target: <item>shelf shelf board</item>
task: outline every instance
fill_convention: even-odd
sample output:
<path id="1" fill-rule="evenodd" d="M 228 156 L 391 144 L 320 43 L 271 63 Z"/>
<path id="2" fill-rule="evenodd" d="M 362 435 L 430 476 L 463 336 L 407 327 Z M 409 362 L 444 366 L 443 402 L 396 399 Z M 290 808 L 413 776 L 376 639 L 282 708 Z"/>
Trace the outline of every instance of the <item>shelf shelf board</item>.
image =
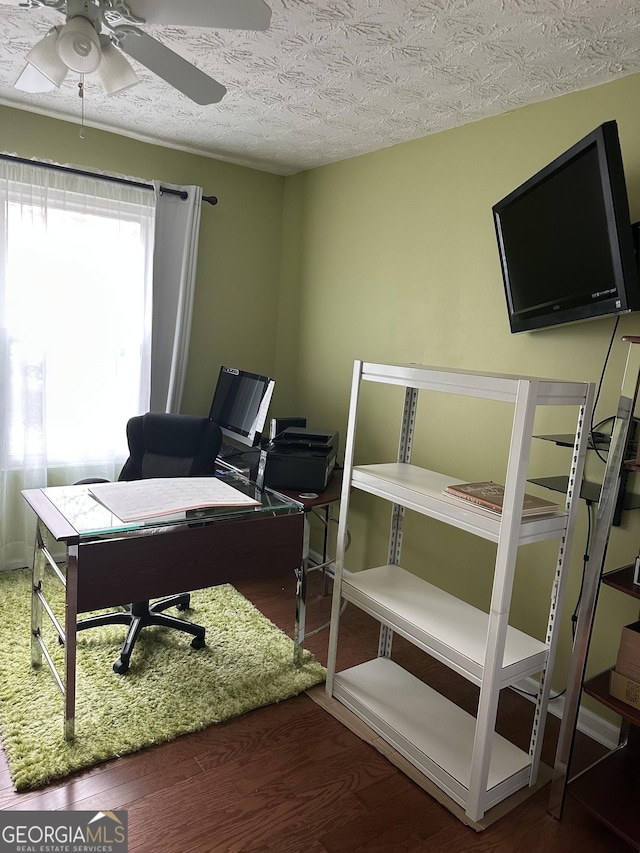
<path id="1" fill-rule="evenodd" d="M 640 776 L 638 772 L 638 755 L 630 753 L 628 749 L 622 748 L 613 752 L 570 783 L 567 791 L 611 830 L 622 838 L 636 850 L 640 848 L 640 822 L 638 818 L 638 804 L 640 800 Z"/>
<path id="2" fill-rule="evenodd" d="M 377 658 L 335 675 L 333 695 L 459 804 L 466 808 L 470 781 L 475 725 L 473 717 L 387 658 Z M 529 783 L 531 772 L 530 756 L 494 732 L 492 744 L 487 800 L 487 809 Z"/>
<path id="3" fill-rule="evenodd" d="M 500 515 L 463 501 L 442 494 L 444 488 L 461 480 L 407 463 L 388 463 L 354 467 L 352 477 L 352 486 L 428 516 L 442 521 L 493 542 L 497 542 L 501 525 Z M 525 544 L 563 535 L 566 530 L 567 515 L 564 510 L 555 514 L 528 518 L 521 522 L 519 544 Z"/>
<path id="4" fill-rule="evenodd" d="M 535 383 L 537 392 L 536 401 L 537 405 L 584 405 L 587 393 L 588 383 L 557 380 L 498 373 L 484 373 L 477 371 L 438 367 L 416 364 L 393 364 L 362 362 L 362 380 L 372 381 L 409 387 L 515 403 L 523 383 Z"/>
<path id="5" fill-rule="evenodd" d="M 566 494 L 568 482 L 568 477 L 564 476 L 549 476 L 551 477 L 535 478 L 528 479 L 530 482 L 548 489 Z M 601 485 L 582 480 L 580 497 L 585 500 L 595 503 L 599 501 Z"/>
<path id="6" fill-rule="evenodd" d="M 586 681 L 583 686 L 584 691 L 590 696 L 631 723 L 636 726 L 640 726 L 640 710 L 616 698 L 609 693 L 609 688 L 610 670 L 605 671 Z"/>
<path id="7" fill-rule="evenodd" d="M 477 685 L 482 683 L 489 619 L 488 614 L 457 598 L 395 565 L 386 565 L 351 574 L 342 581 L 342 596 L 385 624 Z M 508 626 L 500 683 L 501 688 L 541 671 L 547 659 L 548 645 L 514 628 Z"/>
<path id="8" fill-rule="evenodd" d="M 566 493 L 568 478 L 564 476 L 553 476 L 541 478 L 532 478 L 528 481 L 554 491 Z M 598 484 L 583 480 L 581 487 L 580 497 L 593 503 L 597 503 L 599 501 L 601 486 Z M 629 510 L 640 509 L 640 495 L 629 492 L 626 492 L 623 499 L 623 510 Z"/>
<path id="9" fill-rule="evenodd" d="M 605 573 L 602 578 L 602 582 L 606 585 L 616 589 L 636 598 L 640 598 L 640 585 L 633 584 L 634 569 L 634 565 L 631 564 L 609 572 Z"/>
<path id="10" fill-rule="evenodd" d="M 559 446 L 566 447 L 573 447 L 575 442 L 575 434 L 557 434 L 535 435 L 532 437 L 534 438 L 551 442 Z M 597 433 L 594 442 L 593 438 L 590 434 L 587 439 L 587 450 L 600 450 L 607 452 L 610 445 L 610 437 Z"/>

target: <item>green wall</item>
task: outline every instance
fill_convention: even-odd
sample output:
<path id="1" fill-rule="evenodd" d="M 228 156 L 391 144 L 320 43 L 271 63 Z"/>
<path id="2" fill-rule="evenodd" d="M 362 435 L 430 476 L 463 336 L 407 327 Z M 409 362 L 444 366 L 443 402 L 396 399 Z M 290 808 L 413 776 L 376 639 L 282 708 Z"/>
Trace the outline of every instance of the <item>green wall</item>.
<path id="1" fill-rule="evenodd" d="M 290 377 L 289 398 L 316 428 L 338 428 L 343 441 L 353 360 L 406 361 L 597 382 L 615 322 L 610 318 L 515 337 L 509 332 L 491 210 L 493 204 L 601 122 L 618 120 L 633 220 L 640 219 L 640 74 L 622 80 L 287 178 L 285 196 L 283 274 L 277 365 Z M 420 404 L 413 459 L 462 479 L 499 479 L 504 472 L 509 423 L 499 405 L 447 399 Z M 493 546 L 408 514 L 402 565 L 477 604 L 488 605 Z M 522 549 L 512 611 L 515 624 L 544 638 L 555 550 L 547 543 Z M 361 461 L 384 461 L 396 454 L 402 400 L 387 389 L 367 390 L 358 432 Z M 386 562 L 388 508 L 356 492 L 352 501 L 353 544 L 346 558 L 349 569 Z M 637 619 L 633 604 L 607 589 L 602 591 L 593 652 L 593 668 L 605 668 L 615 656 L 622 623 Z M 570 617 L 578 595 L 587 531 L 587 511 L 582 503 L 571 569 L 556 686 L 563 686 L 571 642 Z M 622 334 L 640 334 L 640 314 L 622 317 L 597 411 L 598 419 L 614 413 L 628 345 L 620 342 Z M 640 513 L 626 513 L 622 527 L 613 533 L 608 564 L 630 563 L 637 554 Z M 565 473 L 569 452 L 546 442 L 535 441 L 530 476 Z M 562 432 L 575 427 L 566 414 L 546 411 L 539 424 L 539 432 Z M 602 464 L 590 457 L 588 470 L 594 479 L 602 476 Z M 288 361 L 284 340 L 296 357 Z"/>
<path id="2" fill-rule="evenodd" d="M 88 128 L 84 140 L 80 138 L 78 125 L 0 106 L 0 150 L 23 157 L 40 159 L 122 174 L 147 181 L 155 179 L 175 184 L 203 186 L 204 195 L 216 195 L 218 205 L 202 204 L 198 271 L 188 374 L 182 408 L 185 413 L 208 414 L 218 370 L 222 363 L 238 364 L 246 369 L 270 374 L 275 371 L 278 294 L 281 256 L 281 238 L 284 179 L 278 176 Z"/>
<path id="3" fill-rule="evenodd" d="M 633 219 L 640 219 L 640 74 L 612 83 L 287 178 L 152 145 L 89 128 L 81 141 L 78 125 L 0 107 L 1 147 L 4 151 L 173 183 L 197 183 L 220 200 L 216 207 L 203 206 L 196 302 L 184 412 L 206 413 L 219 363 L 228 362 L 271 373 L 278 379 L 273 414 L 304 414 L 312 427 L 338 429 L 343 445 L 353 359 L 406 361 L 597 382 L 614 325 L 610 318 L 516 337 L 509 334 L 490 206 L 603 120 L 618 119 Z M 461 479 L 499 478 L 504 470 L 509 423 L 499 404 L 472 404 L 454 399 L 420 406 L 414 458 Z M 405 566 L 478 604 L 487 604 L 493 546 L 408 513 L 403 558 Z M 543 636 L 555 550 L 547 543 L 523 548 L 514 595 L 513 620 L 521 628 Z M 385 460 L 396 453 L 401 398 L 396 389 L 373 388 L 367 391 L 359 432 L 361 458 Z M 385 560 L 389 509 L 355 494 L 350 569 Z M 601 594 L 593 650 L 593 670 L 608 667 L 616 653 L 622 623 L 636 620 L 636 607 L 606 587 Z M 587 532 L 586 508 L 580 508 L 555 686 L 563 687 L 570 647 L 570 616 L 577 599 Z M 640 314 L 621 318 L 597 413 L 601 418 L 614 412 L 627 348 L 619 340 L 623 334 L 640 334 Z M 638 549 L 640 513 L 625 513 L 622 527 L 613 531 L 608 564 L 630 563 Z M 564 470 L 567 451 L 544 442 L 533 442 L 532 476 Z M 561 432 L 573 427 L 565 413 L 544 412 L 539 432 Z M 591 458 L 588 469 L 594 480 L 602 474 L 602 464 Z"/>

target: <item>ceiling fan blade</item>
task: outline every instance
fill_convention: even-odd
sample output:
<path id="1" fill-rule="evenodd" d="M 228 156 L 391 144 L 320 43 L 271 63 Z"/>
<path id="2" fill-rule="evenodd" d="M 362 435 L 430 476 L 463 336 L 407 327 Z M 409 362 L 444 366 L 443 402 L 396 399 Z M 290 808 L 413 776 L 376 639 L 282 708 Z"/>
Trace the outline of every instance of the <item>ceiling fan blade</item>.
<path id="1" fill-rule="evenodd" d="M 271 8 L 262 0 L 179 0 L 131 0 L 128 5 L 134 15 L 143 18 L 146 23 L 219 29 L 265 30 L 270 26 Z"/>
<path id="2" fill-rule="evenodd" d="M 31 63 L 27 63 L 14 85 L 14 88 L 30 93 L 41 93 L 53 90 L 59 88 L 35 67 Z"/>
<path id="3" fill-rule="evenodd" d="M 226 93 L 226 88 L 171 50 L 144 32 L 128 25 L 113 27 L 111 31 L 117 36 L 117 43 L 123 51 L 163 79 L 198 104 L 205 105 L 219 102 Z"/>

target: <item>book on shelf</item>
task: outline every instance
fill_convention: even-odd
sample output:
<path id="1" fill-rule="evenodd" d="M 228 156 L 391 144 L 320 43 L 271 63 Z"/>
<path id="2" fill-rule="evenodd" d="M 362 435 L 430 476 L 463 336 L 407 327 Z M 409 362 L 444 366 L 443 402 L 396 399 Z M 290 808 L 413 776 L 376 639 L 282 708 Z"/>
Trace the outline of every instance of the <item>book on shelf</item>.
<path id="1" fill-rule="evenodd" d="M 444 495 L 472 503 L 484 509 L 500 514 L 502 513 L 504 500 L 504 486 L 492 481 L 482 481 L 484 482 L 451 484 L 442 491 Z M 523 502 L 522 517 L 536 516 L 556 513 L 560 510 L 557 504 L 530 494 L 525 493 Z"/>

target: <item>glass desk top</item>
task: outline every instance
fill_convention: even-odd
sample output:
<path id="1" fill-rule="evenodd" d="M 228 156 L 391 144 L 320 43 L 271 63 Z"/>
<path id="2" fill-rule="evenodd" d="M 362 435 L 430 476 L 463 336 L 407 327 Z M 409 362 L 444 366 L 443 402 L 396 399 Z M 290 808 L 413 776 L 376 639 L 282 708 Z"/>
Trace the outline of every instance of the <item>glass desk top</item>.
<path id="1" fill-rule="evenodd" d="M 255 483 L 232 471 L 220 478 L 239 491 L 260 503 L 256 505 L 228 506 L 210 506 L 178 513 L 124 522 L 94 498 L 90 492 L 90 484 L 41 488 L 23 491 L 24 498 L 55 537 L 61 540 L 78 539 L 82 540 L 107 535 L 145 532 L 171 526 L 201 524 L 242 519 L 259 515 L 283 515 L 303 512 L 303 505 L 294 499 L 268 488 L 258 488 Z M 56 520 L 67 524 L 55 524 Z"/>

